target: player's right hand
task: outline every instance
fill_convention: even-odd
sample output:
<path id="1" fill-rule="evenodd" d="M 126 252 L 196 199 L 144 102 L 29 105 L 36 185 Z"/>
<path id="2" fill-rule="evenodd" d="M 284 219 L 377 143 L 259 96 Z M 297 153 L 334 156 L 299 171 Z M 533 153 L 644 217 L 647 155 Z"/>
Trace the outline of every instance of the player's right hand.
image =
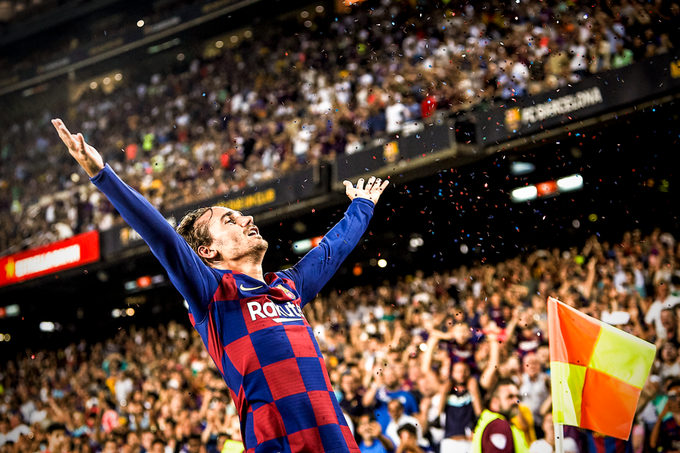
<path id="1" fill-rule="evenodd" d="M 62 120 L 57 118 L 51 121 L 63 142 L 68 148 L 70 153 L 86 172 L 91 177 L 96 176 L 104 167 L 103 159 L 97 150 L 86 143 L 82 134 L 71 134 L 64 124 Z"/>

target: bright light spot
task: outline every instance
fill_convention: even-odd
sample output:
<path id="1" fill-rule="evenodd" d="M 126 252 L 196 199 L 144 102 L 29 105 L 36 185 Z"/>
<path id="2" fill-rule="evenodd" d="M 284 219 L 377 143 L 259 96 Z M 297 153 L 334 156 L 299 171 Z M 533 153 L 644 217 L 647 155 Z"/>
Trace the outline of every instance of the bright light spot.
<path id="1" fill-rule="evenodd" d="M 121 310 L 116 308 L 117 309 L 113 309 L 111 314 L 113 318 L 117 318 L 121 316 Z"/>
<path id="2" fill-rule="evenodd" d="M 220 40 L 216 42 L 215 45 L 218 48 L 222 48 L 224 46 L 224 42 Z"/>
<path id="3" fill-rule="evenodd" d="M 522 175 L 532 173 L 535 169 L 535 165 L 531 163 L 517 161 L 510 164 L 510 170 L 513 175 Z"/>
<path id="4" fill-rule="evenodd" d="M 78 183 L 80 179 L 80 177 L 77 173 L 73 173 L 70 178 L 73 183 Z"/>
<path id="5" fill-rule="evenodd" d="M 517 202 L 531 200 L 536 198 L 538 192 L 536 186 L 530 185 L 532 186 L 528 186 L 514 189 L 511 193 L 512 200 Z"/>
<path id="6" fill-rule="evenodd" d="M 39 329 L 44 332 L 53 332 L 55 329 L 55 324 L 52 322 L 41 322 L 39 325 Z"/>
<path id="7" fill-rule="evenodd" d="M 120 73 L 117 73 L 114 77 L 115 80 L 117 81 L 121 81 L 123 77 L 124 76 Z"/>
<path id="8" fill-rule="evenodd" d="M 312 26 L 312 22 L 310 20 L 306 20 L 304 23 L 304 25 L 305 27 L 310 28 Z"/>
<path id="9" fill-rule="evenodd" d="M 230 40 L 232 43 L 236 43 L 238 40 L 238 36 L 234 35 L 230 38 Z"/>
<path id="10" fill-rule="evenodd" d="M 419 349 L 423 352 L 427 351 L 428 347 L 426 343 L 422 343 L 419 345 Z"/>
<path id="11" fill-rule="evenodd" d="M 179 53 L 181 54 L 178 54 L 176 58 L 177 58 L 178 61 L 183 61 L 185 59 L 185 55 L 183 53 Z"/>
<path id="12" fill-rule="evenodd" d="M 10 334 L 5 334 L 4 336 L 4 340 L 7 342 L 8 342 L 12 339 L 11 338 Z"/>
<path id="13" fill-rule="evenodd" d="M 465 244 L 461 244 L 460 248 L 460 252 L 463 254 L 467 254 L 469 250 L 469 247 Z"/>
<path id="14" fill-rule="evenodd" d="M 580 174 L 576 174 L 570 176 L 564 177 L 557 180 L 556 183 L 558 187 L 561 191 L 570 191 L 582 188 L 583 186 L 583 179 Z"/>
<path id="15" fill-rule="evenodd" d="M 588 14 L 584 14 L 583 18 L 586 19 L 588 19 Z"/>
<path id="16" fill-rule="evenodd" d="M 97 82 L 93 82 L 95 81 L 91 82 L 89 86 L 90 86 L 90 88 L 94 90 L 95 89 L 96 89 L 98 85 Z"/>
<path id="17" fill-rule="evenodd" d="M 574 221 L 573 219 L 572 226 L 575 228 L 579 228 L 580 226 L 580 221 L 577 219 L 575 219 Z"/>
<path id="18" fill-rule="evenodd" d="M 144 20 L 140 20 L 137 22 L 137 26 L 140 28 L 143 27 L 145 23 Z"/>
<path id="19" fill-rule="evenodd" d="M 301 13 L 301 17 L 304 18 L 308 18 L 309 16 L 309 12 L 307 11 L 302 11 Z"/>
<path id="20" fill-rule="evenodd" d="M 378 266 L 381 268 L 385 268 L 387 265 L 387 261 L 385 259 L 382 259 L 378 260 Z"/>
<path id="21" fill-rule="evenodd" d="M 110 84 L 111 83 L 111 79 L 108 77 L 107 77 L 103 79 L 103 83 L 106 85 Z"/>
<path id="22" fill-rule="evenodd" d="M 315 10 L 318 13 L 322 13 L 324 11 L 324 7 L 320 5 L 316 7 Z"/>
<path id="23" fill-rule="evenodd" d="M 421 238 L 411 238 L 409 242 L 409 246 L 413 248 L 416 248 L 423 245 L 424 243 L 423 239 Z"/>
<path id="24" fill-rule="evenodd" d="M 129 316 L 133 316 L 135 314 L 135 310 L 132 308 L 127 308 L 126 310 L 126 314 Z"/>
<path id="25" fill-rule="evenodd" d="M 591 214 L 590 213 L 589 218 L 588 216 L 589 221 L 594 222 L 598 220 L 598 218 L 597 214 L 593 214 L 595 213 Z"/>
<path id="26" fill-rule="evenodd" d="M 4 340 L 4 335 L 0 333 L 0 342 L 3 342 Z"/>
<path id="27" fill-rule="evenodd" d="M 251 38 L 252 36 L 252 32 L 250 30 L 246 30 L 248 31 L 245 31 L 243 35 L 244 35 L 245 38 Z"/>

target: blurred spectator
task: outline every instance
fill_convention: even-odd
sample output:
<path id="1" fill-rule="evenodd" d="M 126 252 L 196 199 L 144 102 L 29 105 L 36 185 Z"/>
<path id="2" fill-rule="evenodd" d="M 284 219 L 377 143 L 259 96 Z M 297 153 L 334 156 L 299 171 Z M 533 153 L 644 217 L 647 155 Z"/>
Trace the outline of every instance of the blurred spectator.
<path id="1" fill-rule="evenodd" d="M 357 432 L 360 438 L 359 446 L 361 453 L 388 453 L 394 451 L 394 444 L 390 439 L 383 435 L 382 429 L 379 423 L 377 422 L 372 414 L 363 414 L 360 418 L 357 428 Z"/>
<path id="2" fill-rule="evenodd" d="M 404 414 L 404 408 L 399 399 L 393 399 L 388 404 L 388 412 L 390 420 L 385 430 L 385 434 L 390 438 L 398 448 L 401 442 L 399 432 L 404 425 L 410 425 L 416 428 L 415 436 L 417 445 L 428 446 L 430 442 L 427 442 L 423 439 L 422 428 L 418 421 L 415 417 Z"/>
<path id="3" fill-rule="evenodd" d="M 540 427 L 542 424 L 542 417 L 540 410 L 543 403 L 550 395 L 550 379 L 548 375 L 541 371 L 540 363 L 538 358 L 533 352 L 524 356 L 523 361 L 523 371 L 519 392 L 521 403 L 529 408 L 535 424 Z"/>
<path id="4" fill-rule="evenodd" d="M 396 450 L 396 453 L 425 453 L 418 443 L 417 438 L 417 427 L 409 423 L 405 423 L 398 429 L 398 436 L 400 440 L 400 443 Z"/>
<path id="5" fill-rule="evenodd" d="M 650 440 L 650 445 L 656 452 L 670 452 L 680 450 L 680 382 L 676 378 L 668 387 L 668 399 L 651 433 Z M 667 418 L 666 414 L 671 414 L 672 416 Z"/>
<path id="6" fill-rule="evenodd" d="M 418 405 L 415 398 L 411 392 L 403 389 L 404 383 L 404 377 L 401 373 L 398 365 L 389 364 L 383 368 L 376 364 L 377 371 L 372 376 L 372 383 L 364 395 L 363 400 L 364 406 L 372 408 L 374 415 L 384 432 L 385 431 L 391 419 L 388 409 L 389 402 L 395 399 L 399 400 L 403 408 L 403 412 L 407 415 L 411 415 L 418 412 Z"/>
<path id="7" fill-rule="evenodd" d="M 552 413 L 547 413 L 543 419 L 542 426 L 542 430 L 544 434 L 544 437 L 531 443 L 529 450 L 530 453 L 553 453 L 555 450 L 555 434 Z M 578 446 L 572 437 L 564 437 L 563 442 L 564 453 L 580 453 Z"/>

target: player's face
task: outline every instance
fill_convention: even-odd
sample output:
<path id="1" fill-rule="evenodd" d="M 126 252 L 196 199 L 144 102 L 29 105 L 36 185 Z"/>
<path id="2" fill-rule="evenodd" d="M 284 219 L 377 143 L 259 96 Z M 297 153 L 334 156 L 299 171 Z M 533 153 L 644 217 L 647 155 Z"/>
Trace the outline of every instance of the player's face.
<path id="1" fill-rule="evenodd" d="M 208 221 L 208 228 L 213 239 L 213 243 L 210 247 L 218 251 L 222 261 L 231 260 L 237 260 L 252 254 L 257 253 L 262 254 L 267 248 L 268 244 L 259 233 L 258 228 L 254 225 L 252 216 L 244 216 L 239 211 L 235 211 L 224 207 L 213 207 L 212 211 L 207 211 L 198 221 Z"/>

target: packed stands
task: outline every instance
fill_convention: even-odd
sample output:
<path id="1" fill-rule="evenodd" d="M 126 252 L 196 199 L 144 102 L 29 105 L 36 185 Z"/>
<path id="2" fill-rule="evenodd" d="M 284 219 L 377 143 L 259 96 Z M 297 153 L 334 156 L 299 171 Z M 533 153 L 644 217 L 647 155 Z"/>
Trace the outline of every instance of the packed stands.
<path id="1" fill-rule="evenodd" d="M 437 451 L 445 435 L 469 435 L 486 393 L 500 377 L 514 380 L 521 389 L 520 413 L 514 422 L 522 428 L 534 451 L 551 440 L 549 370 L 546 298 L 551 295 L 588 314 L 658 345 L 659 356 L 647 381 L 630 441 L 634 449 L 649 448 L 651 431 L 668 398 L 667 389 L 679 375 L 678 336 L 680 276 L 673 265 L 679 246 L 672 234 L 655 229 L 647 234 L 635 229 L 609 241 L 592 237 L 579 247 L 535 251 L 490 264 L 476 264 L 426 275 L 421 271 L 381 284 L 331 292 L 308 304 L 304 313 L 315 331 L 342 410 L 353 423 L 357 440 L 366 447 L 376 441 L 376 429 L 397 443 L 395 417 L 418 425 L 418 444 L 426 451 Z M 156 326 L 123 328 L 116 336 L 94 345 L 86 339 L 59 350 L 28 351 L 0 367 L 0 452 L 39 451 L 53 422 L 64 424 L 69 451 L 139 452 L 151 450 L 157 440 L 165 451 L 221 451 L 224 443 L 240 441 L 239 423 L 230 395 L 196 332 L 182 320 Z M 579 452 L 594 451 L 587 445 L 594 434 L 568 429 L 567 434 Z M 461 397 L 471 394 L 466 417 L 447 405 L 449 394 Z"/>
<path id="2" fill-rule="evenodd" d="M 73 105 L 53 106 L 37 117 L 19 118 L 1 126 L 0 153 L 0 254 L 7 254 L 93 229 L 105 230 L 118 221 L 109 204 L 84 180 L 51 128 L 49 119 L 58 115 L 101 151 L 118 172 L 162 210 L 254 185 L 304 166 L 330 160 L 338 155 L 359 152 L 384 137 L 398 135 L 408 121 L 438 122 L 446 115 L 476 107 L 483 110 L 504 101 L 575 83 L 598 72 L 613 69 L 671 50 L 678 45 L 678 7 L 661 2 L 650 5 L 624 0 L 612 5 L 591 5 L 586 2 L 558 3 L 513 2 L 501 5 L 495 2 L 468 4 L 448 3 L 366 2 L 348 14 L 326 14 L 295 28 L 258 30 L 233 50 L 228 49 L 215 59 L 190 61 L 183 73 L 156 73 L 143 80 L 123 80 L 120 88 L 108 95 L 98 88 L 86 93 Z"/>

